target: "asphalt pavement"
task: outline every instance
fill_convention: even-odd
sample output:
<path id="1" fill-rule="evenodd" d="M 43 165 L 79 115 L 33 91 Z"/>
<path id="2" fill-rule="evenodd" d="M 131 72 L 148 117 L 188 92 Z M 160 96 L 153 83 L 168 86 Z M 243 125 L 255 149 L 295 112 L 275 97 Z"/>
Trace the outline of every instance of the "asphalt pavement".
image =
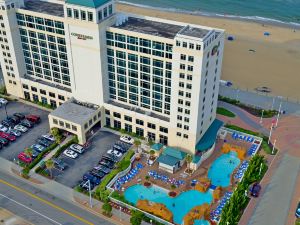
<path id="1" fill-rule="evenodd" d="M 4 146 L 0 151 L 0 156 L 8 160 L 12 161 L 17 158 L 17 155 L 26 148 L 30 146 L 35 143 L 36 139 L 40 136 L 49 132 L 49 128 L 48 117 L 49 112 L 43 110 L 20 102 L 13 101 L 8 103 L 6 109 L 9 116 L 17 112 L 25 114 L 35 114 L 40 116 L 41 122 L 30 129 L 20 137 L 17 137 L 16 141 L 11 143 L 7 146 Z M 5 108 L 2 106 L 0 109 L 0 121 L 6 118 Z"/>
<path id="2" fill-rule="evenodd" d="M 119 140 L 119 136 L 110 132 L 99 130 L 92 139 L 92 146 L 84 153 L 79 155 L 77 159 L 72 159 L 66 156 L 62 153 L 60 157 L 68 164 L 68 168 L 64 171 L 59 171 L 55 169 L 52 173 L 57 176 L 55 179 L 58 182 L 62 184 L 72 188 L 76 186 L 82 178 L 84 174 L 90 170 L 97 165 L 102 155 L 103 155 L 112 147 L 115 142 Z"/>
<path id="3" fill-rule="evenodd" d="M 56 198 L 56 197 L 37 188 L 19 179 L 0 171 L 0 207 L 4 208 L 34 224 L 39 225 L 51 225 L 55 224 L 62 225 L 90 225 L 94 224 L 105 225 L 110 225 L 111 223 L 75 205 L 61 199 Z"/>

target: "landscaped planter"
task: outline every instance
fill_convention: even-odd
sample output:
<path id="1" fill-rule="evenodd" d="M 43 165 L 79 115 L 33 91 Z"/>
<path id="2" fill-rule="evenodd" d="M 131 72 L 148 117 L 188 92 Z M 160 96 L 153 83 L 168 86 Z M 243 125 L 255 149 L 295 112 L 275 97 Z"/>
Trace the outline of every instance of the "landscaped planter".
<path id="1" fill-rule="evenodd" d="M 153 184 L 147 181 L 145 182 L 144 183 L 145 188 L 146 187 L 149 187 Z"/>
<path id="2" fill-rule="evenodd" d="M 174 191 L 171 191 L 167 194 L 171 197 L 176 197 L 177 195 L 178 194 Z"/>

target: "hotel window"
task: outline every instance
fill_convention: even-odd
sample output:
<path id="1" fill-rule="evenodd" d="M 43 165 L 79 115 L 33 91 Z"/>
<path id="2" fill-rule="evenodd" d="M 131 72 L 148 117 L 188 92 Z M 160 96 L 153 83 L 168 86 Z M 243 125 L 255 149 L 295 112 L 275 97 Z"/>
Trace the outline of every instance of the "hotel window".
<path id="1" fill-rule="evenodd" d="M 41 89 L 40 88 L 40 92 L 42 95 L 46 95 L 46 91 Z"/>
<path id="2" fill-rule="evenodd" d="M 182 128 L 182 124 L 178 123 L 177 124 L 177 128 Z"/>
<path id="3" fill-rule="evenodd" d="M 184 83 L 183 82 L 179 82 L 179 87 L 184 88 Z"/>
<path id="4" fill-rule="evenodd" d="M 190 49 L 194 49 L 194 44 L 192 43 L 190 43 L 189 46 Z"/>
<path id="5" fill-rule="evenodd" d="M 187 75 L 187 80 L 193 81 L 192 80 L 192 75 Z"/>
<path id="6" fill-rule="evenodd" d="M 148 128 L 152 129 L 156 129 L 156 125 L 148 122 L 147 125 Z"/>
<path id="7" fill-rule="evenodd" d="M 180 69 L 185 70 L 185 64 L 180 64 Z"/>
<path id="8" fill-rule="evenodd" d="M 79 11 L 76 9 L 74 9 L 73 13 L 74 11 L 74 17 L 75 19 L 79 19 Z"/>
<path id="9" fill-rule="evenodd" d="M 113 10 L 112 5 L 109 5 L 109 15 L 111 15 Z"/>
<path id="10" fill-rule="evenodd" d="M 189 114 L 188 115 L 190 114 L 190 110 L 186 109 L 185 110 L 185 114 Z"/>
<path id="11" fill-rule="evenodd" d="M 183 42 L 183 47 L 186 48 L 187 48 L 187 42 Z"/>
<path id="12" fill-rule="evenodd" d="M 58 95 L 58 99 L 63 100 L 64 102 L 65 98 L 65 97 L 61 95 Z"/>
<path id="13" fill-rule="evenodd" d="M 99 10 L 98 13 L 98 19 L 99 21 L 102 20 L 102 10 Z M 110 33 L 112 32 L 108 32 L 106 33 Z M 112 37 L 112 39 L 113 39 L 113 38 Z"/>
<path id="14" fill-rule="evenodd" d="M 143 138 L 144 134 L 144 130 L 141 128 L 136 127 L 136 133 L 138 136 L 142 136 Z"/>
<path id="15" fill-rule="evenodd" d="M 185 125 L 184 124 L 184 129 L 187 130 L 189 130 L 189 126 Z"/>
<path id="16" fill-rule="evenodd" d="M 182 99 L 178 99 L 178 104 L 183 105 L 183 100 Z"/>
<path id="17" fill-rule="evenodd" d="M 201 45 L 196 45 L 196 50 L 201 50 Z"/>
<path id="18" fill-rule="evenodd" d="M 178 132 L 175 134 L 179 137 L 181 137 L 181 133 L 179 132 Z"/>
<path id="19" fill-rule="evenodd" d="M 178 95 L 180 96 L 184 96 L 184 92 L 183 91 L 179 91 Z"/>
<path id="20" fill-rule="evenodd" d="M 77 131 L 77 127 L 73 125 L 72 124 L 72 129 L 73 131 Z"/>
<path id="21" fill-rule="evenodd" d="M 185 134 L 182 136 L 186 139 L 188 139 L 188 135 L 186 134 Z"/>
<path id="22" fill-rule="evenodd" d="M 194 57 L 192 56 L 188 56 L 188 61 L 190 62 L 194 62 Z"/>
<path id="23" fill-rule="evenodd" d="M 184 110 L 180 107 L 178 107 L 178 112 L 182 113 L 183 111 Z"/>
<path id="24" fill-rule="evenodd" d="M 108 17 L 107 16 L 107 7 L 105 7 L 104 10 L 104 18 Z"/>
<path id="25" fill-rule="evenodd" d="M 57 125 L 58 124 L 58 120 L 57 119 L 53 119 L 53 123 Z"/>
<path id="26" fill-rule="evenodd" d="M 185 78 L 185 74 L 184 73 L 180 73 L 180 76 L 178 76 L 182 79 L 184 79 Z"/>
<path id="27" fill-rule="evenodd" d="M 88 12 L 88 21 L 92 22 L 93 20 L 93 13 L 92 12 Z"/>
<path id="28" fill-rule="evenodd" d="M 193 71 L 193 66 L 189 65 L 188 66 L 188 71 Z"/>
<path id="29" fill-rule="evenodd" d="M 126 121 L 132 122 L 132 117 L 125 115 L 124 118 Z"/>
<path id="30" fill-rule="evenodd" d="M 81 18 L 82 20 L 86 20 L 86 12 L 85 11 L 81 11 Z"/>
<path id="31" fill-rule="evenodd" d="M 72 17 L 72 9 L 71 8 L 67 8 L 67 13 L 68 17 Z"/>
<path id="32" fill-rule="evenodd" d="M 177 116 L 177 120 L 181 120 L 180 121 L 182 120 L 182 116 L 178 115 Z"/>
<path id="33" fill-rule="evenodd" d="M 37 92 L 37 88 L 33 87 L 31 87 L 31 89 L 33 92 Z"/>
<path id="34" fill-rule="evenodd" d="M 136 119 L 136 124 L 143 126 L 144 125 L 144 121 L 142 120 Z"/>
<path id="35" fill-rule="evenodd" d="M 128 124 L 125 123 L 125 130 L 126 132 L 130 132 L 131 134 L 132 130 L 132 126 Z"/>
<path id="36" fill-rule="evenodd" d="M 188 123 L 189 122 L 189 118 L 187 116 L 186 118 L 185 116 L 184 121 Z"/>
<path id="37" fill-rule="evenodd" d="M 167 133 L 168 133 L 168 128 L 162 127 L 160 125 L 160 132 Z"/>
<path id="38" fill-rule="evenodd" d="M 185 105 L 189 107 L 191 105 L 189 101 L 187 101 L 186 100 Z"/>
<path id="39" fill-rule="evenodd" d="M 176 46 L 180 46 L 180 41 L 176 41 Z"/>
<path id="40" fill-rule="evenodd" d="M 192 84 L 188 84 L 186 85 L 187 89 L 192 89 Z"/>
<path id="41" fill-rule="evenodd" d="M 28 85 L 24 84 L 23 85 L 22 84 L 23 88 L 28 90 L 29 89 Z"/>
<path id="42" fill-rule="evenodd" d="M 186 60 L 186 55 L 182 54 L 181 55 L 181 60 Z"/>

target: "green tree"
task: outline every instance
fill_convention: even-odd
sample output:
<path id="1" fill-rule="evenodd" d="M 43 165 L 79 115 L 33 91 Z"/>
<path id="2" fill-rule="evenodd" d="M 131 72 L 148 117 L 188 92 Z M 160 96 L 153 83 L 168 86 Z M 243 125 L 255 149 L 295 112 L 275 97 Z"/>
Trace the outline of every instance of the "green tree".
<path id="1" fill-rule="evenodd" d="M 62 139 L 62 136 L 60 130 L 57 128 L 52 128 L 51 131 L 52 136 L 53 135 L 55 139 L 57 144 L 61 143 Z"/>
<path id="2" fill-rule="evenodd" d="M 105 202 L 102 206 L 103 213 L 108 216 L 111 216 L 112 214 L 112 207 L 109 203 L 109 201 L 105 201 Z"/>
<path id="3" fill-rule="evenodd" d="M 149 175 L 146 175 L 145 178 L 147 181 L 151 178 L 150 177 Z"/>
<path id="4" fill-rule="evenodd" d="M 144 215 L 142 212 L 136 210 L 132 210 L 132 214 L 130 219 L 130 223 L 133 225 L 140 225 L 142 222 Z"/>
<path id="5" fill-rule="evenodd" d="M 149 155 L 150 153 L 150 157 L 153 158 L 155 154 L 155 152 L 152 148 L 152 150 L 150 150 Z"/>
<path id="6" fill-rule="evenodd" d="M 33 150 L 30 148 L 26 148 L 24 151 L 24 153 L 26 156 L 31 158 L 33 154 Z"/>
<path id="7" fill-rule="evenodd" d="M 45 164 L 46 167 L 50 174 L 51 179 L 52 177 L 52 169 L 54 168 L 54 164 L 53 160 L 50 159 L 46 161 Z"/>
<path id="8" fill-rule="evenodd" d="M 185 161 L 186 159 L 188 169 L 190 170 L 190 165 L 193 159 L 193 156 L 191 154 L 187 154 L 185 158 Z"/>
<path id="9" fill-rule="evenodd" d="M 139 139 L 135 139 L 134 142 L 134 146 L 135 146 L 137 151 L 138 151 L 140 144 L 141 146 L 141 141 Z"/>

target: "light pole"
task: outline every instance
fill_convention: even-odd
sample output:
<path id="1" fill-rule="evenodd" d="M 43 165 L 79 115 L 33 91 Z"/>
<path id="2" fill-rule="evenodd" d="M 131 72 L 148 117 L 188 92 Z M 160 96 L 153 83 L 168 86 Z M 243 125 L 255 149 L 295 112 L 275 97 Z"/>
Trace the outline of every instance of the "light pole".
<path id="1" fill-rule="evenodd" d="M 239 88 L 238 90 L 237 88 L 236 93 L 236 101 L 238 101 Z"/>
<path id="2" fill-rule="evenodd" d="M 273 124 L 271 124 L 269 135 L 268 139 L 268 143 L 269 145 L 270 141 L 272 133 L 273 128 Z"/>
<path id="3" fill-rule="evenodd" d="M 86 183 L 85 182 L 83 186 L 87 186 L 89 190 L 89 200 L 90 208 L 92 208 L 93 207 L 92 200 L 91 188 L 91 184 L 90 180 L 87 180 Z"/>
<path id="4" fill-rule="evenodd" d="M 226 225 L 229 225 L 229 222 L 227 220 Z"/>
<path id="5" fill-rule="evenodd" d="M 272 103 L 271 110 L 273 110 L 275 101 L 275 97 L 273 97 Z"/>
<path id="6" fill-rule="evenodd" d="M 259 175 L 261 175 L 262 167 L 263 164 L 261 162 L 260 166 Z"/>
<path id="7" fill-rule="evenodd" d="M 264 112 L 264 110 L 263 108 L 260 120 L 260 124 L 262 124 L 263 121 L 262 120 Z"/>
<path id="8" fill-rule="evenodd" d="M 274 155 L 274 153 L 276 142 L 277 140 L 275 138 L 273 145 L 272 151 L 272 155 Z"/>
<path id="9" fill-rule="evenodd" d="M 278 112 L 276 122 L 275 127 L 277 127 L 279 118 L 281 112 L 282 102 L 282 96 L 281 99 Z"/>
<path id="10" fill-rule="evenodd" d="M 120 211 L 119 209 L 120 217 L 120 221 L 122 221 L 122 207 L 120 205 Z"/>
<path id="11" fill-rule="evenodd" d="M 152 219 L 150 219 L 150 224 L 152 225 Z"/>

